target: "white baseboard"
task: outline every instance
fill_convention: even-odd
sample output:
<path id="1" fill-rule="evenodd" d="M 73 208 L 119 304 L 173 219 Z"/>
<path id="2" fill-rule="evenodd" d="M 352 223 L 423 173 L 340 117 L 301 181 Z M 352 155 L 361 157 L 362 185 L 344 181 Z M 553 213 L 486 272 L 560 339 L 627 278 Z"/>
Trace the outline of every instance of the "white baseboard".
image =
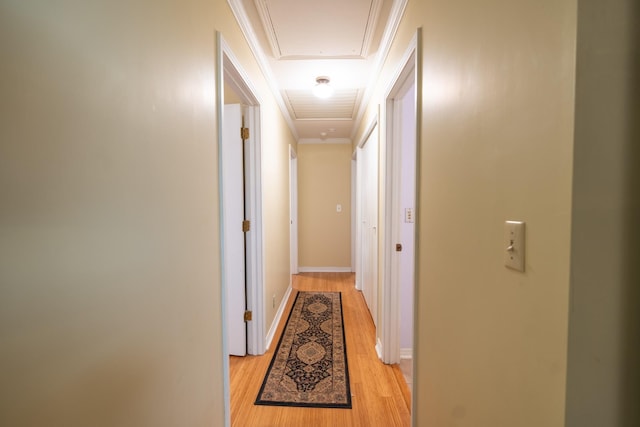
<path id="1" fill-rule="evenodd" d="M 306 272 L 350 272 L 352 271 L 351 267 L 304 267 L 300 266 L 298 270 L 303 273 Z"/>
<path id="2" fill-rule="evenodd" d="M 281 302 L 277 312 L 267 334 L 266 339 L 266 350 L 269 349 L 272 342 L 285 309 L 289 298 L 292 292 L 292 287 L 291 283 L 290 283 Z"/>
<path id="3" fill-rule="evenodd" d="M 412 359 L 413 357 L 413 349 L 411 348 L 401 348 L 400 351 L 400 359 Z"/>
<path id="4" fill-rule="evenodd" d="M 382 344 L 379 338 L 377 338 L 376 343 L 375 349 L 378 357 L 381 361 L 383 361 L 382 348 Z"/>

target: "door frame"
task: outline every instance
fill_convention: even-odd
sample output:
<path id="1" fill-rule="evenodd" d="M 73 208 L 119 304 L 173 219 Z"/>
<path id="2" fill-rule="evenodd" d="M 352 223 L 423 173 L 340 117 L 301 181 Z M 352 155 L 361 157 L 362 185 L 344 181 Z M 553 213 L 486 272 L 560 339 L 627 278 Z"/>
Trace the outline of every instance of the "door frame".
<path id="1" fill-rule="evenodd" d="M 247 325 L 247 353 L 253 355 L 261 355 L 266 351 L 264 296 L 264 248 L 262 173 L 261 108 L 262 103 L 255 88 L 221 33 L 216 31 L 216 101 L 218 133 L 218 161 L 221 161 L 221 144 L 224 119 L 224 90 L 225 84 L 232 88 L 246 107 L 245 123 L 250 129 L 249 147 L 246 182 L 246 216 L 251 222 L 251 230 L 247 233 L 246 278 L 247 285 L 246 289 L 247 308 L 253 312 L 252 320 Z M 226 291 L 224 279 L 221 286 L 222 318 L 223 389 L 225 402 L 225 423 L 230 426 L 230 390 L 226 324 Z M 222 169 L 218 163 L 219 174 L 218 178 L 222 183 Z M 222 206 L 220 206 L 220 217 L 222 222 Z M 221 256 L 225 255 L 221 246 Z M 221 274 L 223 279 L 225 274 L 223 270 Z"/>
<path id="2" fill-rule="evenodd" d="M 398 112 L 395 106 L 397 97 L 405 88 L 411 78 L 415 87 L 416 141 L 416 212 L 420 205 L 418 199 L 419 185 L 419 159 L 421 87 L 421 31 L 419 27 L 405 52 L 398 68 L 391 79 L 386 91 L 383 105 L 385 121 L 385 142 L 384 159 L 381 163 L 384 172 L 384 195 L 383 216 L 384 232 L 380 234 L 383 257 L 381 265 L 382 287 L 382 303 L 378 355 L 384 363 L 393 364 L 400 362 L 400 287 L 396 285 L 399 275 L 399 260 L 396 254 L 395 244 L 400 241 L 400 221 L 403 217 L 399 201 L 400 175 L 401 147 L 398 125 Z M 417 263 L 414 264 L 414 349 L 416 344 L 416 326 L 415 318 L 417 311 Z M 416 226 L 414 259 L 417 259 L 418 222 L 416 219 Z"/>
<path id="3" fill-rule="evenodd" d="M 289 145 L 289 153 L 290 157 L 289 168 L 290 209 L 290 274 L 299 274 L 298 251 L 298 192 L 297 169 L 297 154 L 293 146 Z"/>

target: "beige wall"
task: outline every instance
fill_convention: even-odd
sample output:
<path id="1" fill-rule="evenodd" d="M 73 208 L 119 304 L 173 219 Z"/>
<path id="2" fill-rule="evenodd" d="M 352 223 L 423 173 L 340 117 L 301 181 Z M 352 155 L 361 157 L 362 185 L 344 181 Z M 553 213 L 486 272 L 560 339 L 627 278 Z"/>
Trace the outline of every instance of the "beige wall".
<path id="1" fill-rule="evenodd" d="M 289 158 L 289 144 L 295 147 L 296 143 L 288 129 L 286 124 L 275 103 L 269 108 L 262 109 L 263 139 L 263 155 L 262 159 L 263 177 L 263 200 L 265 260 L 265 306 L 266 330 L 271 327 L 280 304 L 291 281 L 290 268 L 290 236 Z M 272 298 L 275 294 L 275 308 L 272 302 Z"/>
<path id="2" fill-rule="evenodd" d="M 378 88 L 385 88 L 418 26 L 424 28 L 421 117 L 418 225 L 418 321 L 415 421 L 417 426 L 521 427 L 562 426 L 564 421 L 569 277 L 573 119 L 576 25 L 576 0 L 535 0 L 484 2 L 473 1 L 453 2 L 445 0 L 410 1 Z M 526 273 L 519 273 L 503 267 L 503 221 L 511 219 L 527 221 Z M 366 116 L 372 117 L 383 97 L 380 89 Z"/>
<path id="3" fill-rule="evenodd" d="M 351 264 L 351 146 L 347 144 L 300 144 L 298 148 L 299 253 L 299 267 L 333 267 L 350 268 Z M 336 207 L 339 203 L 342 207 L 342 212 L 336 212 Z"/>
<path id="4" fill-rule="evenodd" d="M 640 217 L 640 148 L 640 85 L 638 79 L 640 71 L 640 8 L 635 0 L 613 0 L 606 3 L 590 0 L 580 0 L 579 8 L 574 169 L 571 274 L 571 302 L 569 335 L 566 427 L 594 427 L 605 426 L 628 427 L 640 425 L 640 311 L 640 229 L 637 222 Z"/>
<path id="5" fill-rule="evenodd" d="M 133 0 L 127 2 L 7 1 L 0 6 L 1 91 L 0 132 L 0 344 L 0 425 L 15 426 L 220 426 L 223 422 L 218 182 L 215 95 L 215 31 L 220 29 L 263 99 L 265 157 L 282 169 L 265 168 L 265 240 L 267 288 L 282 293 L 288 284 L 288 237 L 287 150 L 293 141 L 224 0 L 168 2 Z"/>
<path id="6" fill-rule="evenodd" d="M 225 82 L 224 85 L 224 104 L 240 104 L 242 103 L 240 98 L 236 92 Z"/>

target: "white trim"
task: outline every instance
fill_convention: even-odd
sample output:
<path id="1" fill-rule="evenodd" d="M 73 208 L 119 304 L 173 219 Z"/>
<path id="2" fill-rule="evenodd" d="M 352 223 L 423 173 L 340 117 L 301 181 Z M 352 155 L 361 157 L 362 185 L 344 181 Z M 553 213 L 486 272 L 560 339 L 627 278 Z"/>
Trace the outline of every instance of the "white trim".
<path id="1" fill-rule="evenodd" d="M 307 267 L 300 266 L 299 268 L 299 272 L 303 273 L 310 272 L 351 272 L 351 267 L 313 267 L 305 266 Z"/>
<path id="2" fill-rule="evenodd" d="M 355 186 L 353 190 L 355 194 L 355 206 L 351 213 L 354 217 L 353 222 L 355 226 L 354 248 L 355 260 L 353 260 L 355 276 L 355 289 L 361 291 L 362 291 L 362 283 L 360 279 L 362 274 L 361 255 L 361 239 L 362 215 L 361 211 L 362 207 L 362 188 L 362 166 L 361 147 L 356 147 L 353 154 L 356 169 L 355 174 Z"/>
<path id="3" fill-rule="evenodd" d="M 356 211 L 357 207 L 356 189 L 357 183 L 357 163 L 354 156 L 351 161 L 351 198 L 350 202 L 351 204 L 351 216 L 350 220 L 351 224 L 351 271 L 356 273 L 356 219 L 357 215 Z"/>
<path id="4" fill-rule="evenodd" d="M 267 59 L 261 49 L 259 48 L 260 44 L 247 15 L 241 0 L 227 0 L 233 14 L 238 22 L 242 32 L 246 38 L 249 46 L 260 68 L 280 110 L 282 115 L 295 139 L 298 140 L 298 134 L 294 123 L 283 99 L 275 77 L 270 67 Z"/>
<path id="5" fill-rule="evenodd" d="M 382 221 L 384 225 L 384 231 L 381 236 L 383 252 L 383 262 L 380 269 L 382 276 L 382 305 L 380 326 L 383 362 L 390 364 L 398 363 L 400 359 L 400 288 L 396 285 L 399 280 L 399 261 L 395 251 L 395 243 L 399 242 L 399 226 L 402 216 L 400 210 L 399 191 L 394 190 L 400 188 L 401 148 L 400 131 L 396 125 L 401 120 L 398 106 L 398 99 L 407 88 L 407 79 L 415 84 L 417 80 L 417 33 L 412 39 L 400 65 L 393 75 L 386 92 L 384 105 L 385 111 L 385 149 L 381 150 L 384 158 L 379 164 L 384 175 Z"/>
<path id="6" fill-rule="evenodd" d="M 375 347 L 376 353 L 379 359 L 384 362 L 382 352 L 382 344 L 379 338 L 376 338 L 376 343 Z"/>
<path id="7" fill-rule="evenodd" d="M 292 287 L 291 282 L 288 287 L 277 311 L 273 321 L 269 330 L 266 337 L 266 349 L 269 349 L 274 338 L 279 324 L 286 307 L 287 303 L 292 292 Z"/>
<path id="8" fill-rule="evenodd" d="M 247 235 L 247 243 L 248 269 L 247 306 L 255 315 L 254 320 L 248 323 L 247 353 L 253 355 L 262 355 L 265 351 L 265 343 L 264 339 L 265 331 L 264 288 L 265 279 L 264 258 L 264 241 L 262 176 L 262 152 L 260 118 L 259 107 L 251 106 L 248 110 L 248 124 L 253 133 L 250 138 L 254 140 L 250 142 L 251 147 L 249 160 L 248 183 L 249 189 L 248 193 L 249 199 L 247 209 L 247 216 L 251 222 L 253 228 Z"/>
<path id="9" fill-rule="evenodd" d="M 415 62 L 416 68 L 416 115 L 417 119 L 416 126 L 416 188 L 415 207 L 421 206 L 421 173 L 422 119 L 423 67 L 423 54 L 422 27 L 419 27 L 416 32 L 416 58 Z M 419 309 L 419 302 L 420 285 L 419 268 L 420 250 L 419 239 L 421 226 L 420 221 L 416 219 L 415 228 L 415 251 L 414 276 L 414 296 L 413 319 L 414 328 L 413 333 L 413 345 L 414 349 L 412 366 L 411 407 L 414 408 L 419 400 L 419 393 L 416 378 L 419 378 L 420 367 L 418 361 L 420 360 L 419 345 L 419 323 L 418 319 Z M 417 420 L 412 414 L 412 427 L 416 427 Z"/>
<path id="10" fill-rule="evenodd" d="M 413 349 L 411 348 L 401 348 L 400 351 L 400 359 L 402 360 L 406 360 L 413 359 Z"/>
<path id="11" fill-rule="evenodd" d="M 226 82 L 236 92 L 247 107 L 247 119 L 252 132 L 249 156 L 249 168 L 247 180 L 248 192 L 247 215 L 252 224 L 252 231 L 247 236 L 247 307 L 254 313 L 254 320 L 247 324 L 247 354 L 263 354 L 265 350 L 264 330 L 265 318 L 263 287 L 265 280 L 264 257 L 264 233 L 262 208 L 263 204 L 262 179 L 262 158 L 260 97 L 248 76 L 220 32 L 216 32 L 217 61 L 216 78 L 216 97 L 218 132 L 217 138 L 219 161 L 223 158 L 220 154 L 223 125 L 224 87 Z M 228 348 L 226 325 L 226 287 L 221 285 L 222 317 L 223 392 L 224 396 L 225 426 L 230 425 L 230 394 Z M 219 164 L 219 179 L 222 183 L 222 169 Z M 221 247 L 221 257 L 224 258 L 224 252 Z"/>
<path id="12" fill-rule="evenodd" d="M 378 123 L 378 115 L 374 115 L 371 119 L 360 140 L 358 141 L 357 148 L 363 148 L 364 145 L 376 127 Z"/>
<path id="13" fill-rule="evenodd" d="M 298 145 L 303 144 L 351 144 L 352 140 L 348 138 L 328 138 L 324 139 L 318 138 L 302 138 L 298 141 Z"/>
<path id="14" fill-rule="evenodd" d="M 216 68 L 216 100 L 218 131 L 217 138 L 218 164 L 218 180 L 222 183 L 222 166 L 221 168 L 223 131 L 222 127 L 223 117 L 224 94 L 223 47 L 223 41 L 219 31 L 216 34 L 216 60 L 217 64 Z M 224 414 L 224 421 L 225 427 L 230 426 L 230 393 L 229 354 L 225 320 L 227 315 L 227 309 L 226 305 L 227 297 L 226 287 L 224 285 L 224 276 L 221 270 L 220 279 L 221 306 L 222 344 L 223 378 Z M 224 252 L 222 235 L 223 231 L 221 222 L 219 228 L 221 235 L 219 243 L 220 247 L 220 256 L 221 266 L 224 266 Z M 219 217 L 223 219 L 223 208 L 222 203 L 219 203 Z"/>
<path id="15" fill-rule="evenodd" d="M 299 272 L 298 263 L 299 262 L 298 255 L 298 178 L 298 173 L 297 154 L 293 146 L 289 144 L 289 174 L 290 206 L 290 274 L 296 274 Z"/>
<path id="16" fill-rule="evenodd" d="M 369 80 L 366 86 L 365 92 L 358 107 L 357 113 L 355 117 L 353 131 L 352 129 L 351 139 L 354 139 L 367 106 L 369 104 L 374 92 L 376 82 L 382 70 L 385 61 L 389 53 L 391 46 L 396 34 L 408 2 L 408 0 L 394 0 L 391 9 L 385 30 L 381 39 L 379 49 L 372 68 Z"/>
<path id="17" fill-rule="evenodd" d="M 264 29 L 264 32 L 267 38 L 273 54 L 276 59 L 280 59 L 282 56 L 277 38 L 272 24 L 271 23 L 271 17 L 265 0 L 255 0 L 254 3 Z"/>
<path id="18" fill-rule="evenodd" d="M 378 26 L 378 21 L 383 2 L 382 0 L 372 0 L 372 3 L 370 11 L 370 16 L 368 20 L 369 26 L 368 24 L 363 38 L 363 42 L 361 50 L 361 56 L 364 60 L 369 54 L 374 35 Z"/>
<path id="19" fill-rule="evenodd" d="M 263 291 L 265 281 L 264 260 L 264 233 L 262 209 L 263 204 L 262 181 L 262 151 L 260 109 L 260 98 L 248 75 L 228 45 L 220 32 L 218 34 L 220 58 L 224 76 L 221 83 L 220 94 L 221 98 L 220 102 L 224 102 L 224 82 L 237 89 L 242 102 L 248 105 L 247 112 L 248 125 L 252 128 L 249 161 L 247 184 L 249 188 L 248 194 L 247 215 L 252 224 L 252 232 L 247 233 L 247 309 L 252 310 L 254 320 L 247 325 L 247 353 L 253 355 L 263 354 L 265 350 L 264 334 L 265 324 L 264 296 Z"/>
<path id="20" fill-rule="evenodd" d="M 312 55 L 283 55 L 279 43 L 275 30 L 272 24 L 272 20 L 266 0 L 254 0 L 255 5 L 274 57 L 276 60 L 285 59 L 342 59 L 349 58 L 364 59 L 368 56 L 370 47 L 375 34 L 376 25 L 382 5 L 382 0 L 372 0 L 368 21 L 372 25 L 367 25 L 360 51 L 360 55 L 344 55 L 334 56 Z"/>
<path id="21" fill-rule="evenodd" d="M 385 92 L 385 100 L 389 98 L 392 94 L 396 95 L 396 92 L 402 92 L 402 88 L 406 87 L 407 85 L 405 81 L 408 78 L 411 71 L 411 67 L 407 68 L 413 56 L 416 55 L 418 32 L 412 38 L 408 46 L 399 62 L 400 65 L 397 67 L 387 84 Z M 417 61 L 413 57 L 413 64 Z M 404 87 L 402 84 L 404 81 Z"/>
<path id="22" fill-rule="evenodd" d="M 222 64 L 223 84 L 220 95 L 223 96 L 224 86 L 224 82 L 237 92 L 242 101 L 249 105 L 257 105 L 262 103 L 260 96 L 258 91 L 252 83 L 247 73 L 244 69 L 226 41 L 220 32 L 217 32 L 219 42 L 219 46 Z M 233 67 L 224 67 L 224 61 L 225 56 Z M 224 105 L 224 96 L 220 100 Z"/>
<path id="23" fill-rule="evenodd" d="M 261 44 L 252 26 L 241 0 L 227 0 L 232 12 L 235 17 L 262 72 L 283 116 L 296 140 L 299 138 L 294 122 L 283 98 L 268 60 L 261 48 Z M 408 2 L 408 0 L 394 0 L 389 15 L 379 46 L 365 91 L 358 105 L 351 137 L 354 138 L 367 106 L 373 95 L 376 82 L 390 50 Z"/>

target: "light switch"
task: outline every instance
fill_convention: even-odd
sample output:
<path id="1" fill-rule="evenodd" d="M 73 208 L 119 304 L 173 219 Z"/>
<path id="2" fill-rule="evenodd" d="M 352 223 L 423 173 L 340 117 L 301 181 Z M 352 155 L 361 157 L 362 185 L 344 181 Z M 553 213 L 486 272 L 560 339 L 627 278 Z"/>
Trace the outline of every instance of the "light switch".
<path id="1" fill-rule="evenodd" d="M 525 223 L 520 221 L 506 221 L 505 223 L 503 249 L 505 266 L 512 269 L 523 272 L 525 267 L 524 261 L 525 239 Z"/>
<path id="2" fill-rule="evenodd" d="M 336 212 L 338 212 L 338 213 L 342 212 L 342 208 L 341 204 L 337 204 L 336 208 Z"/>

